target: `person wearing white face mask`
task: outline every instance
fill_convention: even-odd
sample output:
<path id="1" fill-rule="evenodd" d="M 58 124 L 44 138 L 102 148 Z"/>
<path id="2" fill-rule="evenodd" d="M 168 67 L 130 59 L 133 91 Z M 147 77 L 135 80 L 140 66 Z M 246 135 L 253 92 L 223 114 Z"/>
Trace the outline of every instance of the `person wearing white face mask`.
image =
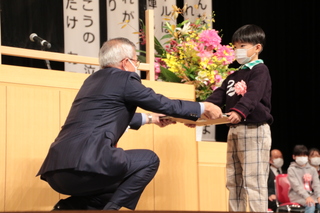
<path id="1" fill-rule="evenodd" d="M 264 48 L 265 40 L 265 32 L 258 26 L 250 24 L 241 27 L 232 35 L 232 43 L 235 48 L 236 60 L 242 65 L 237 71 L 229 75 L 223 82 L 221 86 L 214 91 L 206 101 L 213 103 L 224 109 L 230 122 L 229 127 L 227 143 L 227 162 L 226 166 L 227 178 L 226 186 L 229 191 L 229 211 L 234 211 L 245 212 L 248 204 L 251 212 L 267 212 L 268 208 L 268 187 L 267 183 L 269 168 L 269 160 L 271 145 L 271 133 L 270 126 L 274 120 L 271 114 L 271 96 L 272 86 L 271 79 L 268 67 L 264 63 L 262 59 L 259 59 L 259 55 Z"/>
<path id="2" fill-rule="evenodd" d="M 290 184 L 289 197 L 291 202 L 295 202 L 305 206 L 305 213 L 314 213 L 316 209 L 320 211 L 320 183 L 318 174 L 315 168 L 311 166 L 308 162 L 308 156 L 309 152 L 305 145 L 296 145 L 294 148 L 292 158 L 296 161 L 291 163 L 288 169 L 288 179 Z"/>
<path id="3" fill-rule="evenodd" d="M 283 173 L 282 170 L 283 162 L 284 164 L 282 153 L 281 151 L 277 149 L 272 149 L 270 153 L 270 169 L 274 174 L 275 176 Z"/>
<path id="4" fill-rule="evenodd" d="M 202 116 L 213 119 L 222 117 L 222 112 L 219 107 L 207 102 L 196 102 L 176 99 L 172 100 L 160 94 L 155 93 L 153 89 L 145 87 L 141 82 L 141 78 L 135 72 L 139 64 L 136 53 L 136 47 L 133 42 L 125 38 L 120 37 L 108 40 L 101 46 L 99 54 L 99 61 L 101 69 L 88 77 L 79 90 L 72 105 L 66 120 L 57 137 L 50 147 L 47 155 L 37 175 L 59 193 L 69 195 L 67 199 L 62 199 L 54 206 L 53 210 L 118 210 L 123 207 L 134 211 L 143 191 L 155 175 L 158 169 L 160 160 L 154 151 L 146 149 L 135 149 L 125 150 L 117 146 L 119 140 L 128 127 L 137 130 L 144 124 L 156 124 L 162 127 L 172 122 L 158 119 L 163 114 L 195 121 Z M 149 114 L 135 112 L 138 107 L 154 113 Z"/>
<path id="5" fill-rule="evenodd" d="M 282 167 L 284 162 L 283 160 L 283 156 L 281 151 L 277 149 L 273 149 L 270 153 L 270 168 L 268 180 L 268 208 L 275 212 L 277 208 L 275 190 L 275 183 L 274 181 L 276 176 L 283 173 Z"/>
<path id="6" fill-rule="evenodd" d="M 308 155 L 310 165 L 314 167 L 318 172 L 320 178 L 320 150 L 316 148 L 311 148 L 309 151 L 309 157 Z"/>

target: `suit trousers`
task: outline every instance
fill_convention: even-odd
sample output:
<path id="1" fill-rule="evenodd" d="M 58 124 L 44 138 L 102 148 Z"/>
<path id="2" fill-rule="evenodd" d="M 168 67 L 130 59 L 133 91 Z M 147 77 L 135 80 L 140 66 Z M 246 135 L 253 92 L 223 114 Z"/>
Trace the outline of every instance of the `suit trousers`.
<path id="1" fill-rule="evenodd" d="M 127 157 L 127 172 L 121 176 L 115 177 L 95 173 L 71 170 L 70 169 L 47 172 L 43 176 L 51 187 L 56 191 L 62 194 L 71 195 L 72 203 L 76 203 L 78 209 L 104 209 L 107 203 L 112 203 L 120 208 L 123 207 L 134 210 L 144 189 L 153 178 L 158 170 L 159 164 L 159 158 L 152 150 L 135 149 L 137 150 L 128 150 L 124 151 Z"/>

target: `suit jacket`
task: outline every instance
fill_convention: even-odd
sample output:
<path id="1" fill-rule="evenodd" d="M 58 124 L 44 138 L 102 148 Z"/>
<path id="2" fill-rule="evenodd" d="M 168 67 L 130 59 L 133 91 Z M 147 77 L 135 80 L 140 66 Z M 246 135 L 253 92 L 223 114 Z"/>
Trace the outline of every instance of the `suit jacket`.
<path id="1" fill-rule="evenodd" d="M 270 166 L 269 172 L 268 183 L 268 196 L 273 195 L 271 194 L 275 194 L 275 180 L 276 176 L 272 170 L 271 169 L 271 164 Z M 282 168 L 281 169 L 281 174 L 286 174 L 286 170 Z"/>
<path id="2" fill-rule="evenodd" d="M 176 100 L 171 100 L 160 94 L 156 94 L 151 88 L 147 88 L 141 84 L 140 78 L 136 73 L 124 71 L 116 68 L 105 68 L 89 76 L 84 82 L 75 98 L 66 121 L 56 139 L 51 145 L 46 158 L 37 175 L 41 175 L 49 171 L 68 169 L 98 173 L 111 176 L 116 176 L 123 175 L 127 170 L 127 157 L 125 152 L 120 148 L 115 147 L 119 139 L 126 129 L 133 117 L 138 106 L 146 110 L 182 118 L 193 120 L 197 120 L 201 115 L 200 104 L 196 102 Z M 132 124 L 131 128 L 139 129 L 140 124 L 137 121 Z"/>
<path id="3" fill-rule="evenodd" d="M 273 194 L 275 194 L 275 177 L 276 177 L 272 170 L 270 169 L 269 169 L 268 184 L 268 197 Z"/>

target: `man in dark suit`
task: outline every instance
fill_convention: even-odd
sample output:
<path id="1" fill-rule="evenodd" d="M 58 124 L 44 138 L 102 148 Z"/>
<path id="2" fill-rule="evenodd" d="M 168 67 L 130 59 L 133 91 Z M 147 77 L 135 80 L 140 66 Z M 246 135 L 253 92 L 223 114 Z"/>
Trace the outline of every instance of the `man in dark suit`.
<path id="1" fill-rule="evenodd" d="M 133 129 L 137 129 L 145 123 L 155 123 L 161 126 L 166 126 L 169 122 L 159 120 L 159 116 L 135 114 L 136 108 L 140 107 L 146 110 L 167 115 L 193 120 L 197 120 L 202 115 L 210 119 L 215 119 L 222 116 L 221 108 L 207 102 L 202 103 L 169 99 L 142 85 L 140 78 L 135 72 L 138 66 L 138 62 L 134 44 L 126 38 L 116 38 L 105 42 L 100 50 L 99 57 L 100 65 L 102 69 L 87 78 L 76 96 L 66 121 L 56 139 L 51 145 L 46 158 L 38 173 L 53 189 L 60 193 L 70 195 L 68 199 L 62 199 L 54 206 L 54 210 L 77 209 L 92 209 L 117 210 L 123 207 L 134 210 L 145 187 L 153 178 L 157 171 L 159 164 L 159 157 L 151 150 L 125 150 L 116 147 L 118 141 L 129 125 Z"/>
<path id="2" fill-rule="evenodd" d="M 275 184 L 275 177 L 278 175 L 283 173 L 282 167 L 283 165 L 283 158 L 282 153 L 281 151 L 277 149 L 273 149 L 270 153 L 270 161 L 269 159 L 270 164 L 270 168 L 268 180 L 268 208 L 275 212 L 277 207 L 276 201 Z"/>

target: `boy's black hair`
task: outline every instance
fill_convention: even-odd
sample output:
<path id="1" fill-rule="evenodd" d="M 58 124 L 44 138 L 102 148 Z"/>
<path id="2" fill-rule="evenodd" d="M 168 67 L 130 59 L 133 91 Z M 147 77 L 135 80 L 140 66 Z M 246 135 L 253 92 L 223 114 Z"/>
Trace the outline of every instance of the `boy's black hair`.
<path id="1" fill-rule="evenodd" d="M 313 148 L 309 149 L 309 155 L 314 152 L 318 152 L 320 155 L 320 150 L 316 148 Z"/>
<path id="2" fill-rule="evenodd" d="M 308 155 L 309 153 L 307 147 L 303 145 L 296 145 L 293 150 L 293 155 L 297 156 L 302 155 Z"/>
<path id="3" fill-rule="evenodd" d="M 251 24 L 247 24 L 249 25 L 245 25 L 236 30 L 232 37 L 232 42 L 233 44 L 237 42 L 250 43 L 254 45 L 259 44 L 261 44 L 263 48 L 265 45 L 265 34 L 263 30 L 259 26 Z"/>

